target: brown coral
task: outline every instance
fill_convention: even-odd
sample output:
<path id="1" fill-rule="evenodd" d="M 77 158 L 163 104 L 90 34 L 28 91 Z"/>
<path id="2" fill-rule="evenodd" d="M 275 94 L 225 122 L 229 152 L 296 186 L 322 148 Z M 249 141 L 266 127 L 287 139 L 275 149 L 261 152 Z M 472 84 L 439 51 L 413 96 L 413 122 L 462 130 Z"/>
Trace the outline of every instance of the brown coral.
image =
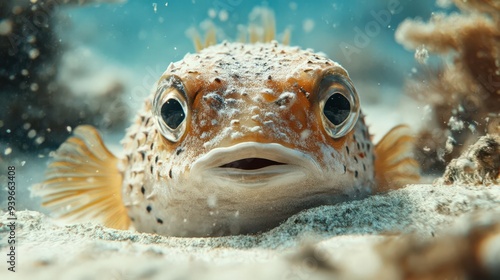
<path id="1" fill-rule="evenodd" d="M 408 82 L 408 92 L 417 99 L 431 105 L 434 113 L 433 123 L 420 132 L 419 142 L 416 153 L 425 171 L 442 171 L 448 161 L 459 156 L 463 149 L 483 134 L 500 134 L 500 27 L 500 5 L 498 1 L 478 0 L 464 2 L 456 0 L 455 3 L 463 12 L 449 15 L 437 14 L 427 23 L 414 20 L 406 20 L 398 28 L 395 39 L 407 48 L 412 49 L 424 48 L 430 52 L 441 56 L 444 66 L 428 76 Z"/>
<path id="2" fill-rule="evenodd" d="M 480 184 L 500 184 L 500 135 L 488 135 L 482 137 L 458 158 L 452 160 L 446 168 L 443 178 L 439 179 L 438 183 L 450 184 L 454 183 L 465 184 L 471 184 L 475 185 Z"/>

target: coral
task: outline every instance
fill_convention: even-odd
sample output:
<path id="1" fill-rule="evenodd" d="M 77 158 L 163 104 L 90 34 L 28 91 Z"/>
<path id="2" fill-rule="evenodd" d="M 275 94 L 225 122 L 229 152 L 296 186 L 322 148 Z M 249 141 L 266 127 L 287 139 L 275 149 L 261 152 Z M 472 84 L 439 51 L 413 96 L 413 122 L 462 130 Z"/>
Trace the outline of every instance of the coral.
<path id="1" fill-rule="evenodd" d="M 425 125 L 418 138 L 416 154 L 426 172 L 441 172 L 450 160 L 457 157 L 465 148 L 479 137 L 486 134 L 500 134 L 500 28 L 500 5 L 498 1 L 486 0 L 461 1 L 454 0 L 461 12 L 448 15 L 437 13 L 427 23 L 417 20 L 405 20 L 396 30 L 396 40 L 407 48 L 417 50 L 416 58 L 421 58 L 422 49 L 441 57 L 441 68 L 427 71 L 427 76 L 417 78 L 408 82 L 407 92 L 421 102 L 431 105 L 434 114 L 432 122 Z M 425 63 L 426 59 L 418 59 Z"/>
<path id="2" fill-rule="evenodd" d="M 12 146 L 25 150 L 40 150 L 44 148 L 52 149 L 58 146 L 68 135 L 67 127 L 73 127 L 83 123 L 93 124 L 102 127 L 121 127 L 126 119 L 127 107 L 120 103 L 121 96 L 124 92 L 124 85 L 119 81 L 111 81 L 107 87 L 90 98 L 75 95 L 67 85 L 58 79 L 61 69 L 61 58 L 69 48 L 60 42 L 54 29 L 58 26 L 60 5 L 78 5 L 93 2 L 117 2 L 115 1 L 37 0 L 2 0 L 0 4 L 0 94 L 2 100 L 0 107 L 0 140 L 8 143 Z M 102 111 L 111 112 L 112 118 L 106 122 L 102 122 Z"/>
<path id="3" fill-rule="evenodd" d="M 500 135 L 487 135 L 482 137 L 458 158 L 452 160 L 446 168 L 445 172 L 442 178 L 438 179 L 436 183 L 443 184 L 470 184 L 474 185 L 483 184 L 500 184 Z"/>

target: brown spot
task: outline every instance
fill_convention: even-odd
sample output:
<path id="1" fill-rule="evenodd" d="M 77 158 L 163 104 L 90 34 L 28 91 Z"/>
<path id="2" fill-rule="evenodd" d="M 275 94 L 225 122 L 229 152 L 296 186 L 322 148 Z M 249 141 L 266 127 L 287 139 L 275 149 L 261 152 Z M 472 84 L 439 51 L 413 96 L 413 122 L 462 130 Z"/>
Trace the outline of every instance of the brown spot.
<path id="1" fill-rule="evenodd" d="M 144 186 L 141 186 L 141 192 L 144 196 L 145 193 L 145 189 Z"/>
<path id="2" fill-rule="evenodd" d="M 350 153 L 349 148 L 350 147 L 346 146 L 346 151 L 348 155 Z"/>
<path id="3" fill-rule="evenodd" d="M 358 178 L 358 174 L 359 176 L 357 169 L 354 174 L 355 174 L 355 178 Z"/>
<path id="4" fill-rule="evenodd" d="M 169 174 L 168 174 L 171 179 L 173 178 L 172 173 L 172 169 L 170 169 L 169 172 Z"/>
<path id="5" fill-rule="evenodd" d="M 157 223 L 162 224 L 163 224 L 163 220 L 159 218 L 156 218 Z"/>

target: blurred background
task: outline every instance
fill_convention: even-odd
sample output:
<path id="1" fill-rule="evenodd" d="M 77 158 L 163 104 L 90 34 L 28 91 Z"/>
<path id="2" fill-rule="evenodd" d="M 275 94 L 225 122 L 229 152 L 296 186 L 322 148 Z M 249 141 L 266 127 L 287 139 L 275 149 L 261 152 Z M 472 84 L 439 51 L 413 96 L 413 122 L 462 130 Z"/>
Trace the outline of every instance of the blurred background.
<path id="1" fill-rule="evenodd" d="M 186 53 L 195 51 L 190 35 L 194 28 L 201 33 L 212 23 L 216 26 L 218 40 L 235 40 L 239 32 L 255 15 L 255 6 L 268 7 L 275 12 L 278 37 L 278 42 L 286 29 L 291 30 L 291 44 L 324 53 L 347 69 L 361 97 L 362 109 L 376 141 L 393 126 L 399 123 L 408 123 L 416 128 L 425 123 L 426 109 L 415 101 L 403 95 L 404 80 L 417 74 L 414 50 L 405 50 L 394 38 L 396 28 L 406 18 L 428 20 L 434 12 L 451 12 L 436 5 L 434 0 L 290 1 L 253 1 L 231 0 L 152 1 L 136 0 L 123 1 L 2 0 L 0 10 L 0 179 L 5 187 L 7 166 L 12 165 L 17 167 L 17 209 L 39 209 L 36 198 L 30 198 L 29 187 L 41 181 L 51 152 L 70 135 L 73 128 L 80 124 L 89 123 L 99 127 L 108 146 L 116 153 L 120 152 L 120 141 L 126 128 L 156 81 L 171 62 L 181 60 Z M 5 208 L 6 191 L 2 190 L 0 197 L 1 210 Z"/>

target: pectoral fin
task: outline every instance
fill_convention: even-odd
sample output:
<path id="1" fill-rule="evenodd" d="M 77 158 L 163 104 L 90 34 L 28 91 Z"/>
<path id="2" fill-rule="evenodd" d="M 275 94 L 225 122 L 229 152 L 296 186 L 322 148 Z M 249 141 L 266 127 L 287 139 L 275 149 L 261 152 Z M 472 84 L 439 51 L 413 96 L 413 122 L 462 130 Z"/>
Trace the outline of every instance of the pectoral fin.
<path id="1" fill-rule="evenodd" d="M 126 209 L 123 204 L 121 197 L 122 176 L 117 167 L 118 160 L 105 146 L 98 132 L 94 127 L 86 125 L 77 127 L 74 131 L 74 135 L 64 142 L 56 152 L 54 160 L 47 168 L 45 181 L 33 188 L 34 195 L 42 197 L 42 206 L 46 207 L 57 217 L 72 221 L 85 222 L 92 220 L 100 221 L 106 226 L 118 229 L 128 229 L 130 224 Z"/>
<path id="2" fill-rule="evenodd" d="M 381 192 L 402 187 L 407 184 L 416 183 L 420 180 L 420 170 L 418 162 L 413 157 L 414 139 L 409 128 L 406 126 L 401 125 L 394 128 L 384 136 L 382 140 L 375 146 L 375 175 L 377 183 L 377 191 Z"/>

